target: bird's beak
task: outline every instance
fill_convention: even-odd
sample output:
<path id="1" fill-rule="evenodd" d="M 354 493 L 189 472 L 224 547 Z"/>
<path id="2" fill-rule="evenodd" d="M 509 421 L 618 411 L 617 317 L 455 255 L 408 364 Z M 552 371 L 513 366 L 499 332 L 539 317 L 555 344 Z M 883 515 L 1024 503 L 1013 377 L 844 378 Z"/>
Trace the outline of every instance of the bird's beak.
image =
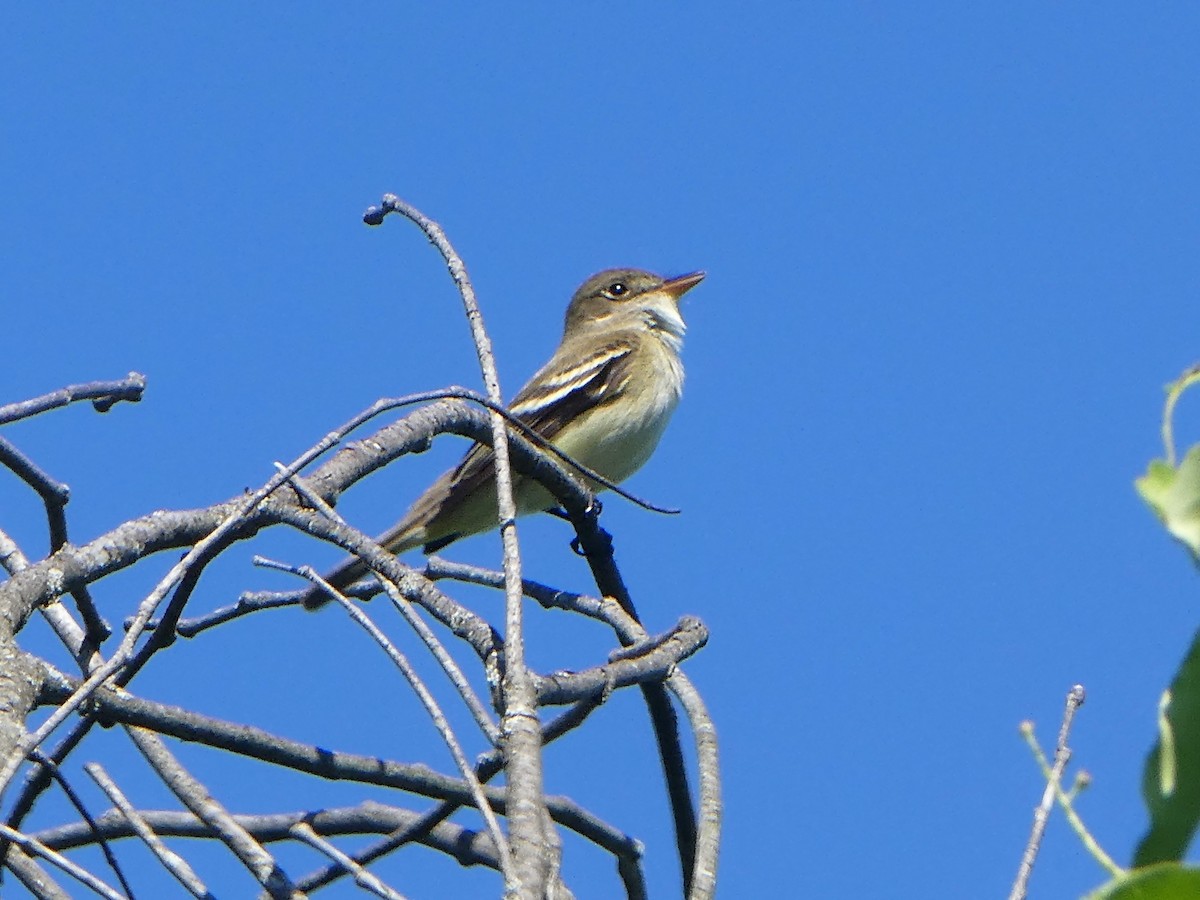
<path id="1" fill-rule="evenodd" d="M 700 283 L 705 277 L 706 272 L 700 271 L 666 280 L 660 289 L 677 301 L 688 291 Z"/>

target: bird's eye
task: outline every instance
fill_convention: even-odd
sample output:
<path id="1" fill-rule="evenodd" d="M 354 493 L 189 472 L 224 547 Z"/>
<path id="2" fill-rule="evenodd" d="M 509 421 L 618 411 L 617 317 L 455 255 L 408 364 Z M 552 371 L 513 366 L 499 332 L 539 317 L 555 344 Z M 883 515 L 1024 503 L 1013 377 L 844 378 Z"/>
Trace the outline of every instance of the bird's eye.
<path id="1" fill-rule="evenodd" d="M 621 282 L 615 282 L 602 292 L 609 300 L 614 300 L 627 294 L 629 289 L 625 283 Z"/>

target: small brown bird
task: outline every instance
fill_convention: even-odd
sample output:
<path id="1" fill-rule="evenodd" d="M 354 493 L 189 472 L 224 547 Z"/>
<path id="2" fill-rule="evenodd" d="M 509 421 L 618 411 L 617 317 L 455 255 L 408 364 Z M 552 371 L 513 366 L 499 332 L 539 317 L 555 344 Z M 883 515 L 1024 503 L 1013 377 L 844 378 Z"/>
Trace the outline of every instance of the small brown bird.
<path id="1" fill-rule="evenodd" d="M 681 355 L 685 324 L 679 311 L 679 299 L 705 277 L 703 271 L 669 279 L 638 269 L 610 269 L 592 276 L 576 291 L 567 310 L 562 341 L 551 359 L 514 398 L 509 411 L 559 450 L 616 484 L 636 472 L 651 457 L 681 396 L 684 377 Z M 421 546 L 430 554 L 458 539 L 499 527 L 492 449 L 477 443 L 457 466 L 444 474 L 420 496 L 402 520 L 377 539 L 379 544 L 396 554 Z M 514 474 L 514 492 L 518 516 L 557 506 L 553 496 L 533 479 Z M 369 569 L 359 560 L 352 558 L 325 578 L 339 591 L 365 575 Z M 330 599 L 315 586 L 303 597 L 307 608 L 318 608 Z"/>

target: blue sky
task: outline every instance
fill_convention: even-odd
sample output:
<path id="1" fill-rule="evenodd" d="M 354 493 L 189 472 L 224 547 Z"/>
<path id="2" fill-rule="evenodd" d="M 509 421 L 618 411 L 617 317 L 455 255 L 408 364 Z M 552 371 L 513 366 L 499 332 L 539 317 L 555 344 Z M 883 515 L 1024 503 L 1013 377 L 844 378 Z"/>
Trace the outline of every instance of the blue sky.
<path id="1" fill-rule="evenodd" d="M 693 613 L 712 629 L 711 644 L 688 665 L 720 728 L 726 795 L 723 896 L 1003 896 L 1015 871 L 1042 782 L 1016 730 L 1029 717 L 1049 741 L 1071 683 L 1089 689 L 1074 735 L 1075 760 L 1095 777 L 1080 810 L 1102 844 L 1124 863 L 1146 824 L 1137 789 L 1159 696 L 1195 630 L 1196 573 L 1138 500 L 1130 482 L 1156 454 L 1163 385 L 1198 357 L 1200 12 L 1188 4 L 876 4 L 678 4 L 543 8 L 105 5 L 6 11 L 0 34 L 0 235 L 6 328 L 0 402 L 137 369 L 149 378 L 145 402 L 100 416 L 81 406 L 6 429 L 5 435 L 72 487 L 72 538 L 82 542 L 147 511 L 215 503 L 252 485 L 377 397 L 478 380 L 465 323 L 439 257 L 400 220 L 368 230 L 360 212 L 392 190 L 440 221 L 468 261 L 510 396 L 553 350 L 568 295 L 591 272 L 617 264 L 710 275 L 687 299 L 686 397 L 655 458 L 628 486 L 685 514 L 657 517 L 610 498 L 604 514 L 647 626 L 658 631 Z M 170 651 L 133 685 L 145 695 L 346 749 L 450 764 L 386 663 L 333 611 L 260 615 Z M 671 896 L 676 878 L 645 713 L 632 691 L 601 711 L 592 728 L 549 753 L 549 782 L 648 843 L 652 896 Z M 359 485 L 339 507 L 366 530 L 382 530 L 462 447 L 449 440 Z M 258 775 L 191 747 L 180 754 L 252 812 L 344 801 L 336 787 Z M 253 551 L 327 565 L 336 552 L 271 533 L 218 564 L 192 602 L 197 612 L 230 602 L 240 589 L 291 586 L 248 563 Z M 558 614 L 531 613 L 531 658 L 546 669 L 590 666 L 610 649 L 607 638 Z M 1104 879 L 1056 816 L 1033 878 L 1034 896 L 1076 896 Z M 460 877 L 462 896 L 496 896 L 498 882 L 415 851 L 389 872 L 410 897 L 435 897 Z M 523 526 L 530 575 L 567 588 L 588 584 L 557 521 Z M 45 540 L 32 496 L 0 478 L 1 524 L 38 556 Z M 569 843 L 566 867 L 579 898 L 610 897 L 616 884 L 609 861 Z M 115 622 L 174 560 L 157 558 L 96 593 Z M 94 750 L 143 802 L 168 802 L 107 733 Z M 250 895 L 251 883 L 214 854 L 205 873 L 221 896 Z M 497 542 L 483 537 L 455 548 L 454 558 L 495 563 Z M 1183 444 L 1200 437 L 1200 405 L 1186 396 L 1178 413 Z M 299 873 L 314 863 L 303 850 L 283 857 Z M 148 861 L 135 875 L 160 885 Z M 48 800 L 45 821 L 68 817 Z M 33 628 L 27 647 L 51 644 Z"/>

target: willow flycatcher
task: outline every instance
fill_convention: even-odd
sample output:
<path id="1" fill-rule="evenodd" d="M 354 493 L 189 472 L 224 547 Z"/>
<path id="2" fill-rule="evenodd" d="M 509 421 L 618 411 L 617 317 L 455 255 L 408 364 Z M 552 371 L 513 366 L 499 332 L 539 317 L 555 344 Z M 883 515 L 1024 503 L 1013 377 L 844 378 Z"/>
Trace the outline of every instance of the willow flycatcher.
<path id="1" fill-rule="evenodd" d="M 636 472 L 651 457 L 681 396 L 684 377 L 681 352 L 686 327 L 679 310 L 679 299 L 705 277 L 703 271 L 668 279 L 641 269 L 610 269 L 592 276 L 578 288 L 568 307 L 562 340 L 554 355 L 515 397 L 509 411 L 566 455 L 616 484 Z M 397 524 L 377 539 L 386 550 L 398 554 L 421 545 L 429 554 L 460 538 L 499 527 L 493 455 L 489 447 L 476 443 L 459 464 L 431 485 Z M 514 494 L 518 516 L 555 507 L 554 497 L 534 479 L 514 474 Z M 359 559 L 348 560 L 325 577 L 338 590 L 364 576 L 369 570 Z M 313 609 L 328 601 L 328 596 L 314 587 L 304 596 L 305 605 Z"/>

